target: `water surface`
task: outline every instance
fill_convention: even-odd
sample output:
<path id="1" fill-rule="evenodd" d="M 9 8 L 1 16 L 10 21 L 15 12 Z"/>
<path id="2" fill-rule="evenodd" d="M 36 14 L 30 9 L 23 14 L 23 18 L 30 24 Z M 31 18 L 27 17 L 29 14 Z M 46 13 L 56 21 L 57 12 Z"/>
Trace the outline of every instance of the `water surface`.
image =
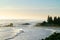
<path id="1" fill-rule="evenodd" d="M 41 40 L 42 38 L 48 37 L 49 35 L 51 35 L 52 33 L 56 31 L 56 32 L 60 32 L 60 28 L 56 28 L 56 27 L 30 27 L 30 26 L 20 25 L 20 27 L 0 27 L 0 40 L 5 40 L 5 39 L 8 39 L 8 40 Z M 23 29 L 24 32 L 23 33 L 20 32 L 20 29 Z M 17 35 L 16 37 L 15 35 Z M 13 36 L 14 38 L 12 38 Z M 9 39 L 10 37 L 11 39 Z M 19 33 L 19 34 L 18 33 Z M 15 37 L 14 36 L 15 36 Z"/>

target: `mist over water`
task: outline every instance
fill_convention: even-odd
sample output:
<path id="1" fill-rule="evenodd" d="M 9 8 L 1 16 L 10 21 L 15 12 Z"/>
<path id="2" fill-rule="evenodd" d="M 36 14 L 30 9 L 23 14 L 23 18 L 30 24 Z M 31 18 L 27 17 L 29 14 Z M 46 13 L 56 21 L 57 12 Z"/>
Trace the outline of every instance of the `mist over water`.
<path id="1" fill-rule="evenodd" d="M 49 36 L 50 35 L 55 32 L 60 32 L 60 28 L 52 27 L 41 27 L 43 26 L 39 27 L 35 27 L 34 25 L 39 22 L 37 21 L 31 21 L 27 20 L 29 21 L 24 20 L 26 21 L 22 20 L 9 20 L 7 21 L 6 19 L 5 21 L 1 21 L 0 24 L 0 26 L 3 25 L 1 26 L 11 23 L 13 23 L 14 27 L 0 27 L 0 35 L 0 40 L 41 40 L 43 38 L 44 40 L 44 38 Z M 21 25 L 24 23 L 30 23 L 30 25 Z"/>

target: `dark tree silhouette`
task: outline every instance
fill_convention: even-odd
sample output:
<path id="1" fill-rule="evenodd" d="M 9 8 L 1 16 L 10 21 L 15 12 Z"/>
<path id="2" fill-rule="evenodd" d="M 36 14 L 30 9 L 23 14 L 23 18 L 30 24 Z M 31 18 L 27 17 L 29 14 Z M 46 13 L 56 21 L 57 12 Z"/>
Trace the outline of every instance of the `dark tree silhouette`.
<path id="1" fill-rule="evenodd" d="M 10 26 L 13 26 L 13 23 L 10 23 Z"/>
<path id="2" fill-rule="evenodd" d="M 60 17 L 55 16 L 52 20 L 52 17 L 50 16 L 48 16 L 47 21 L 48 22 L 44 21 L 40 24 L 43 26 L 60 26 Z"/>
<path id="3" fill-rule="evenodd" d="M 60 17 L 58 17 L 57 22 L 59 26 L 60 24 Z"/>
<path id="4" fill-rule="evenodd" d="M 56 16 L 55 15 L 53 23 L 55 24 L 59 23 L 56 21 L 58 21 Z"/>
<path id="5" fill-rule="evenodd" d="M 48 16 L 47 22 L 50 24 L 52 24 L 53 21 L 52 17 Z"/>

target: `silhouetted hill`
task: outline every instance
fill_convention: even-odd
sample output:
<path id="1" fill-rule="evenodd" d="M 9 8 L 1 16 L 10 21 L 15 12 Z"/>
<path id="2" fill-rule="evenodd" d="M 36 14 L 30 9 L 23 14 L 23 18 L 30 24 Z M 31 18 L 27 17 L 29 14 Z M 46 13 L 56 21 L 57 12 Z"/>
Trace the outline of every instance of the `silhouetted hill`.
<path id="1" fill-rule="evenodd" d="M 46 39 L 41 39 L 44 40 L 60 40 L 60 33 L 56 33 L 56 31 L 54 34 L 50 35 L 51 36 L 44 38 Z"/>
<path id="2" fill-rule="evenodd" d="M 42 23 L 39 23 L 35 26 L 60 26 L 60 17 L 56 17 L 56 15 L 53 19 L 51 16 L 48 16 L 47 21 L 43 21 Z"/>

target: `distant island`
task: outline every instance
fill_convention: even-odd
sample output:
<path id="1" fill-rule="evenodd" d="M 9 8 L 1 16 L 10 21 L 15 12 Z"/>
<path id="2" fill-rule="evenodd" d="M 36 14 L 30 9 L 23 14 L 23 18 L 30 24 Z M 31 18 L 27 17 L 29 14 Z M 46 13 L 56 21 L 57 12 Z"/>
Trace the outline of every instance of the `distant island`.
<path id="1" fill-rule="evenodd" d="M 21 25 L 30 25 L 30 23 L 24 23 Z"/>
<path id="2" fill-rule="evenodd" d="M 55 16 L 53 19 L 51 16 L 48 16 L 47 21 L 43 21 L 42 23 L 37 23 L 36 26 L 60 26 L 60 17 Z"/>
<path id="3" fill-rule="evenodd" d="M 13 23 L 11 23 L 7 25 L 4 25 L 4 27 L 13 27 Z"/>

